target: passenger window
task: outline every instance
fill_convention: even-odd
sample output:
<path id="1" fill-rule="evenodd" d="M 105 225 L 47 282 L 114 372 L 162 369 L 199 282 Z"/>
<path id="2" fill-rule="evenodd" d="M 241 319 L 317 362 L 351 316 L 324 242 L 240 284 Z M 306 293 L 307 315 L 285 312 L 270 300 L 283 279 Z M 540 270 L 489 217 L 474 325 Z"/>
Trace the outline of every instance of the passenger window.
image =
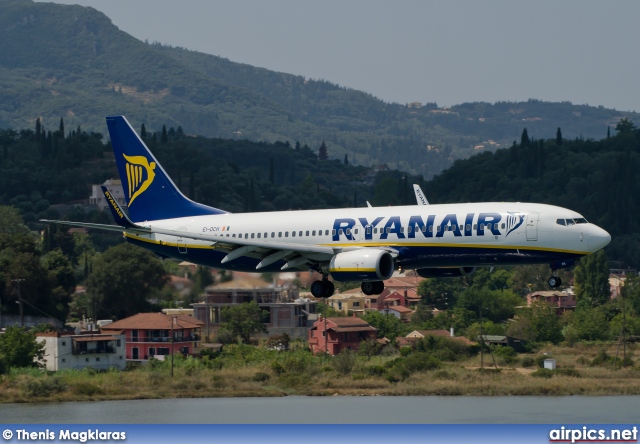
<path id="1" fill-rule="evenodd" d="M 471 229 L 471 224 L 467 224 L 466 227 L 466 231 L 470 231 Z"/>
<path id="2" fill-rule="evenodd" d="M 425 225 L 423 225 L 421 230 L 422 230 L 423 233 L 427 231 L 427 226 Z M 430 229 L 429 231 L 431 231 Z"/>
<path id="3" fill-rule="evenodd" d="M 306 234 L 307 237 L 308 235 L 309 237 L 310 233 L 307 229 Z"/>
<path id="4" fill-rule="evenodd" d="M 329 235 L 329 230 L 325 230 L 325 235 Z"/>
<path id="5" fill-rule="evenodd" d="M 358 228 L 354 229 L 354 234 L 358 234 L 358 229 L 356 229 Z"/>
<path id="6" fill-rule="evenodd" d="M 378 228 L 374 228 L 374 233 L 377 234 L 378 232 Z"/>
<path id="7" fill-rule="evenodd" d="M 501 228 L 504 229 L 505 229 L 505 223 L 502 223 Z"/>
<path id="8" fill-rule="evenodd" d="M 342 235 L 343 233 L 343 229 L 339 229 L 338 231 L 339 235 Z"/>
<path id="9" fill-rule="evenodd" d="M 299 236 L 302 237 L 303 235 L 303 231 L 299 231 Z"/>
<path id="10" fill-rule="evenodd" d="M 235 232 L 232 236 L 234 239 L 236 236 Z"/>
<path id="11" fill-rule="evenodd" d="M 257 238 L 261 238 L 261 233 L 257 233 Z"/>
<path id="12" fill-rule="evenodd" d="M 433 231 L 433 225 L 430 225 L 428 229 L 429 233 L 432 233 Z"/>
<path id="13" fill-rule="evenodd" d="M 332 231 L 332 235 L 335 236 L 336 234 L 336 229 L 333 229 Z"/>
<path id="14" fill-rule="evenodd" d="M 365 228 L 365 233 L 367 234 L 371 234 L 371 227 L 367 226 L 366 230 Z"/>
<path id="15" fill-rule="evenodd" d="M 288 237 L 289 233 L 287 232 L 289 231 L 285 232 L 285 237 Z"/>
<path id="16" fill-rule="evenodd" d="M 264 234 L 264 238 L 267 238 L 268 237 L 268 233 L 265 232 Z"/>
<path id="17" fill-rule="evenodd" d="M 474 224 L 473 227 L 474 230 L 478 229 L 477 228 L 477 224 Z"/>
<path id="18" fill-rule="evenodd" d="M 279 232 L 278 235 L 278 237 L 282 237 L 282 232 Z"/>
<path id="19" fill-rule="evenodd" d="M 556 223 L 559 225 L 565 226 L 566 224 L 564 219 L 557 219 Z"/>
<path id="20" fill-rule="evenodd" d="M 349 235 L 351 235 L 351 229 L 349 228 L 346 229 L 346 234 Z"/>
<path id="21" fill-rule="evenodd" d="M 391 230 L 391 228 L 389 227 L 386 228 L 386 233 L 389 234 Z"/>
<path id="22" fill-rule="evenodd" d="M 275 236 L 275 232 L 272 232 L 271 235 L 272 238 L 276 237 Z"/>
<path id="23" fill-rule="evenodd" d="M 248 233 L 245 233 L 245 239 L 248 239 Z"/>
<path id="24" fill-rule="evenodd" d="M 254 238 L 255 233 L 251 233 L 251 239 L 255 239 Z"/>
<path id="25" fill-rule="evenodd" d="M 407 226 L 407 231 L 408 233 L 412 233 L 412 231 L 413 231 L 411 226 L 409 226 L 408 228 Z"/>
<path id="26" fill-rule="evenodd" d="M 311 232 L 311 236 L 315 236 L 316 234 L 316 230 L 314 230 Z"/>
<path id="27" fill-rule="evenodd" d="M 296 236 L 296 232 L 294 231 L 292 231 L 292 237 L 295 237 Z"/>

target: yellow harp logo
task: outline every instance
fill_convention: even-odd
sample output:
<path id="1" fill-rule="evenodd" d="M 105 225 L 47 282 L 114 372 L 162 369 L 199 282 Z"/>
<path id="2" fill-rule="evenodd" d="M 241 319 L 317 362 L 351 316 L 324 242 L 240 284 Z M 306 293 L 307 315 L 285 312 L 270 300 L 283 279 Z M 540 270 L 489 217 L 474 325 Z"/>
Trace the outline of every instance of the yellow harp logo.
<path id="1" fill-rule="evenodd" d="M 127 162 L 125 166 L 127 175 L 129 202 L 129 206 L 131 206 L 134 200 L 146 190 L 151 184 L 155 178 L 155 174 L 154 170 L 156 166 L 156 162 L 151 162 L 149 163 L 147 158 L 143 156 L 128 156 L 124 154 L 123 155 Z"/>

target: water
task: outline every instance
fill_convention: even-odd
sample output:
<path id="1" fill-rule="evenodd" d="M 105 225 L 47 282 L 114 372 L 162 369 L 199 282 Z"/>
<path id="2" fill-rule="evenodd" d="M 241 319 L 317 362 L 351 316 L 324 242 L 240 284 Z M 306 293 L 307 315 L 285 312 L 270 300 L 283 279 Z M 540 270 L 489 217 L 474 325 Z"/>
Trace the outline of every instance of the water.
<path id="1" fill-rule="evenodd" d="M 484 424 L 607 423 L 636 423 L 640 406 L 640 396 L 613 396 L 595 397 L 579 396 L 557 397 L 432 397 L 313 397 L 293 396 L 279 398 L 212 398 L 53 403 L 23 404 L 0 404 L 0 423 L 49 424 L 250 424 L 449 424 L 461 423 Z"/>

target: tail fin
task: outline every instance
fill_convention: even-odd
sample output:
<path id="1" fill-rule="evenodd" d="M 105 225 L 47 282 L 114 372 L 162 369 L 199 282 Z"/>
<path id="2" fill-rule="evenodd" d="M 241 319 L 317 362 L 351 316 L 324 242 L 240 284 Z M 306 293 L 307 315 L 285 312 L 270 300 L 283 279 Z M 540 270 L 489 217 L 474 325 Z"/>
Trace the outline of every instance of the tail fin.
<path id="1" fill-rule="evenodd" d="M 225 211 L 203 205 L 192 201 L 183 195 L 172 181 L 128 122 L 123 116 L 106 117 L 111 140 L 131 219 L 136 222 L 173 218 L 226 213 Z"/>

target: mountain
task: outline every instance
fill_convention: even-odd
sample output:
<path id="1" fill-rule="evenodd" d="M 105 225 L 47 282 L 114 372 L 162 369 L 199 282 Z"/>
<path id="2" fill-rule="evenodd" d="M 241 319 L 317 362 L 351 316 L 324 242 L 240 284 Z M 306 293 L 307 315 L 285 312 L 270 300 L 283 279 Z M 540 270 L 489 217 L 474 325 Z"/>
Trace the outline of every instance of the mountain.
<path id="1" fill-rule="evenodd" d="M 258 141 L 299 141 L 315 149 L 325 140 L 330 158 L 342 160 L 346 154 L 352 163 L 367 165 L 386 163 L 395 168 L 431 177 L 452 164 L 455 159 L 468 157 L 479 151 L 490 151 L 510 145 L 526 127 L 531 135 L 542 138 L 554 136 L 560 126 L 565 138 L 601 139 L 622 116 L 639 122 L 637 114 L 596 107 L 530 100 L 526 102 L 469 103 L 443 109 L 431 102 L 423 106 L 386 103 L 366 93 L 322 81 L 268 70 L 189 50 L 142 42 L 120 30 L 103 14 L 93 8 L 34 2 L 30 0 L 4 0 L 0 20 L 0 34 L 3 44 L 0 56 L 0 128 L 33 128 L 37 117 L 41 117 L 46 129 L 56 128 L 62 116 L 67 127 L 104 133 L 104 115 L 124 114 L 135 127 L 144 124 L 149 130 L 181 126 L 186 133 L 221 138 L 237 138 Z"/>

